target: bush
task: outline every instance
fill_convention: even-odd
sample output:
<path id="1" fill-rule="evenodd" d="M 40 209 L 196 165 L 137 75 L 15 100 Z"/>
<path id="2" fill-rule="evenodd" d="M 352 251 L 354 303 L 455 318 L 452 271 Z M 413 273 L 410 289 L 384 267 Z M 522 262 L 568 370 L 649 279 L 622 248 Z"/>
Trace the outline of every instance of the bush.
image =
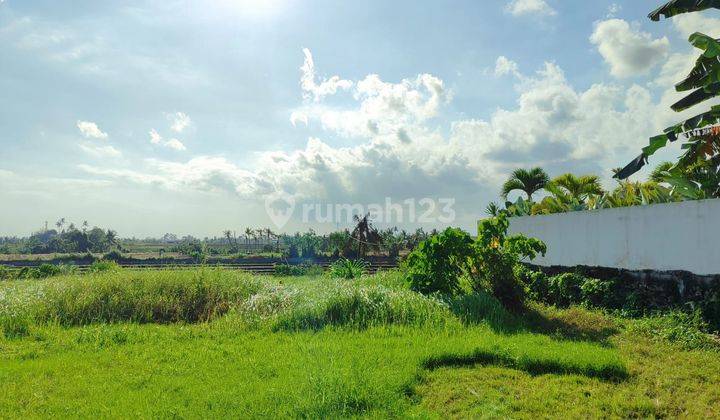
<path id="1" fill-rule="evenodd" d="M 113 261 L 103 260 L 93 262 L 90 266 L 88 270 L 92 273 L 111 272 L 120 270 L 121 266 L 117 262 Z"/>
<path id="2" fill-rule="evenodd" d="M 547 249 L 543 242 L 534 238 L 528 238 L 522 235 L 507 236 L 509 224 L 506 214 L 502 213 L 495 217 L 481 221 L 478 228 L 478 237 L 475 245 L 476 253 L 473 272 L 473 286 L 476 290 L 489 289 L 496 298 L 507 308 L 511 310 L 518 310 L 523 306 L 525 295 L 525 288 L 523 284 L 516 276 L 515 268 L 522 259 L 534 259 L 538 253 L 544 255 Z"/>
<path id="3" fill-rule="evenodd" d="M 549 278 L 548 291 L 549 303 L 564 307 L 574 304 L 578 304 L 582 302 L 582 286 L 586 279 L 582 275 L 574 273 L 565 273 Z"/>
<path id="4" fill-rule="evenodd" d="M 514 273 L 517 279 L 524 284 L 529 298 L 538 301 L 543 301 L 548 295 L 548 278 L 546 274 L 541 271 L 534 271 L 522 264 L 515 265 Z"/>
<path id="5" fill-rule="evenodd" d="M 103 255 L 102 259 L 108 261 L 112 261 L 119 262 L 124 260 L 126 258 L 119 251 L 115 250 L 112 251 L 107 253 Z"/>
<path id="6" fill-rule="evenodd" d="M 448 228 L 443 232 L 433 236 L 419 244 L 408 256 L 405 263 L 408 284 L 412 290 L 426 294 L 438 293 L 450 295 L 458 293 L 461 289 L 459 279 L 467 269 L 470 259 L 474 256 L 473 239 L 465 232 L 460 229 Z"/>
<path id="7" fill-rule="evenodd" d="M 359 278 L 366 272 L 367 264 L 365 261 L 360 260 L 340 259 L 331 264 L 329 271 L 331 277 L 345 279 L 349 280 Z"/>
<path id="8" fill-rule="evenodd" d="M 633 321 L 629 323 L 628 330 L 644 335 L 654 340 L 664 340 L 678 345 L 686 350 L 701 349 L 720 350 L 720 343 L 707 334 L 709 328 L 707 323 L 703 319 L 700 311 L 695 311 L 691 313 L 680 311 L 674 311 L 667 314 L 654 316 Z"/>
<path id="9" fill-rule="evenodd" d="M 322 275 L 324 271 L 323 267 L 319 265 L 313 264 L 291 265 L 289 264 L 276 264 L 274 267 L 274 274 L 277 276 L 315 276 Z"/>

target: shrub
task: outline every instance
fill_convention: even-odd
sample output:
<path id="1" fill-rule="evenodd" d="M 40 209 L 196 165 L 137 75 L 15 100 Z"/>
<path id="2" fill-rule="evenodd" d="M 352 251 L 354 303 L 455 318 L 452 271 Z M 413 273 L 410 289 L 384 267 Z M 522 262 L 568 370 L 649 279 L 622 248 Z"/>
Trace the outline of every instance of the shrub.
<path id="1" fill-rule="evenodd" d="M 461 289 L 459 280 L 468 267 L 469 261 L 474 255 L 474 251 L 472 238 L 465 232 L 460 229 L 448 228 L 443 232 L 433 236 L 419 244 L 415 250 L 409 254 L 405 262 L 405 266 L 408 284 L 412 290 L 427 294 L 438 293 L 451 295 L 458 293 Z"/>
<path id="2" fill-rule="evenodd" d="M 112 251 L 107 253 L 103 255 L 102 259 L 108 261 L 112 261 L 119 262 L 125 259 L 125 257 L 118 250 L 114 250 Z"/>
<path id="3" fill-rule="evenodd" d="M 674 343 L 687 350 L 698 349 L 703 349 L 720 350 L 720 343 L 712 338 L 706 333 L 709 329 L 708 325 L 703 319 L 700 311 L 695 311 L 690 313 L 681 311 L 675 311 L 662 315 L 658 315 L 637 320 L 630 322 L 628 326 L 629 331 L 644 335 L 654 340 L 663 340 Z"/>
<path id="4" fill-rule="evenodd" d="M 528 297 L 534 300 L 542 301 L 548 294 L 548 278 L 546 274 L 541 271 L 534 271 L 522 264 L 515 265 L 514 273 L 517 279 L 523 283 L 527 291 Z"/>
<path id="5" fill-rule="evenodd" d="M 582 302 L 586 305 L 596 307 L 601 307 L 611 309 L 619 309 L 622 305 L 622 299 L 619 292 L 619 283 L 615 280 L 603 280 L 591 278 L 587 278 L 581 285 Z"/>
<path id="6" fill-rule="evenodd" d="M 100 260 L 94 262 L 90 265 L 89 270 L 92 273 L 109 272 L 121 270 L 121 266 L 117 262 L 113 261 Z"/>
<path id="7" fill-rule="evenodd" d="M 478 228 L 478 237 L 475 245 L 476 255 L 474 261 L 473 280 L 473 286 L 477 291 L 488 287 L 494 296 L 508 309 L 517 310 L 523 305 L 525 294 L 525 287 L 516 276 L 515 269 L 522 259 L 534 259 L 538 253 L 544 255 L 547 249 L 542 241 L 520 235 L 506 236 L 509 224 L 506 214 L 502 213 L 495 217 L 481 221 Z"/>
<path id="8" fill-rule="evenodd" d="M 586 278 L 579 274 L 573 273 L 565 273 L 549 278 L 548 284 L 548 293 L 549 303 L 551 303 L 562 307 L 571 305 L 572 304 L 578 304 L 582 302 L 582 287 Z"/>
<path id="9" fill-rule="evenodd" d="M 291 265 L 289 264 L 276 264 L 274 267 L 274 274 L 277 276 L 315 276 L 322 275 L 324 271 L 322 266 L 314 264 Z"/>
<path id="10" fill-rule="evenodd" d="M 329 272 L 332 277 L 345 279 L 349 280 L 361 277 L 367 268 L 367 262 L 360 260 L 340 259 L 330 265 Z"/>

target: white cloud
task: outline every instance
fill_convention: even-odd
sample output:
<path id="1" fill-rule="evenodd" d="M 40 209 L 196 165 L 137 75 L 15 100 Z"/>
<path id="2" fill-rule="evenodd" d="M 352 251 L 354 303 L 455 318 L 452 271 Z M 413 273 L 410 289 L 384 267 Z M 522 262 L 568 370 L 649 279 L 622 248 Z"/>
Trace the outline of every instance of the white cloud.
<path id="1" fill-rule="evenodd" d="M 720 19 L 712 18 L 707 15 L 698 13 L 679 14 L 673 18 L 673 24 L 675 28 L 683 37 L 688 38 L 693 32 L 700 32 L 712 37 L 716 38 L 720 37 Z"/>
<path id="2" fill-rule="evenodd" d="M 669 40 L 665 37 L 653 40 L 650 34 L 633 27 L 627 22 L 621 19 L 610 19 L 596 23 L 594 31 L 590 38 L 591 42 L 597 46 L 599 52 L 610 67 L 611 74 L 619 79 L 648 73 L 654 67 L 661 62 L 668 55 L 669 45 Z"/>
<path id="3" fill-rule="evenodd" d="M 171 129 L 176 132 L 179 133 L 183 132 L 185 128 L 186 128 L 190 125 L 192 121 L 188 115 L 182 112 L 176 112 L 167 115 L 167 117 L 171 122 Z"/>
<path id="4" fill-rule="evenodd" d="M 304 58 L 304 62 L 300 69 L 302 74 L 300 83 L 303 91 L 303 98 L 317 101 L 321 100 L 324 96 L 333 95 L 339 90 L 349 90 L 352 86 L 352 82 L 347 80 L 340 79 L 340 76 L 332 76 L 331 78 L 322 80 L 318 83 L 315 81 L 316 77 L 315 67 L 312 54 L 308 48 L 303 48 Z"/>
<path id="5" fill-rule="evenodd" d="M 151 129 L 150 133 L 149 131 L 150 138 L 150 142 L 153 144 L 160 144 L 162 140 L 162 136 L 154 129 Z"/>
<path id="6" fill-rule="evenodd" d="M 158 185 L 173 190 L 193 189 L 214 192 L 229 192 L 247 199 L 258 199 L 282 191 L 300 200 L 326 200 L 330 202 L 376 202 L 388 197 L 457 197 L 459 211 L 477 217 L 477 201 L 496 198 L 499 186 L 510 171 L 520 166 L 544 166 L 552 176 L 567 171 L 578 173 L 599 173 L 609 183 L 612 168 L 623 165 L 637 154 L 648 138 L 672 122 L 672 115 L 660 111 L 664 104 L 654 103 L 647 88 L 636 85 L 597 84 L 580 91 L 569 84 L 561 68 L 553 63 L 546 63 L 536 74 L 524 75 L 507 59 L 498 67 L 516 75 L 517 106 L 497 110 L 488 119 L 470 118 L 453 122 L 447 134 L 430 123 L 451 97 L 440 78 L 425 73 L 391 84 L 372 74 L 352 84 L 352 105 L 335 105 L 333 101 L 322 101 L 329 93 L 293 112 L 295 122 L 318 122 L 328 136 L 356 136 L 358 142 L 339 148 L 319 138 L 310 138 L 304 148 L 292 151 L 263 152 L 256 155 L 251 167 L 242 167 L 221 157 L 199 156 L 182 163 L 147 159 L 141 169 L 129 170 L 85 165 L 80 168 L 92 174 L 137 183 Z"/>
<path id="7" fill-rule="evenodd" d="M 164 144 L 164 145 L 175 150 L 182 151 L 186 150 L 186 147 L 180 140 L 173 138 L 169 140 Z"/>
<path id="8" fill-rule="evenodd" d="M 441 106 L 450 99 L 451 93 L 445 89 L 443 80 L 428 74 L 421 74 L 411 79 L 404 79 L 398 83 L 385 82 L 378 75 L 372 74 L 355 83 L 351 82 L 354 87 L 352 91 L 353 97 L 359 106 L 354 108 L 330 107 L 324 104 L 315 102 L 303 105 L 300 109 L 293 111 L 291 122 L 302 122 L 307 124 L 311 121 L 318 121 L 324 129 L 336 132 L 344 137 L 374 137 L 381 134 L 395 133 L 404 126 L 421 123 L 436 116 Z"/>
<path id="9" fill-rule="evenodd" d="M 301 111 L 294 111 L 291 113 L 290 120 L 291 124 L 295 127 L 298 123 L 302 123 L 307 126 L 308 124 L 308 116 L 304 113 Z"/>
<path id="10" fill-rule="evenodd" d="M 616 3 L 612 3 L 608 8 L 607 18 L 609 19 L 614 18 L 622 11 L 622 6 Z"/>
<path id="11" fill-rule="evenodd" d="M 540 16 L 553 16 L 558 13 L 553 8 L 549 6 L 545 0 L 512 0 L 506 7 L 506 11 L 514 16 L 531 15 L 529 14 Z"/>
<path id="12" fill-rule="evenodd" d="M 77 121 L 77 127 L 82 135 L 87 138 L 91 138 L 104 140 L 108 138 L 108 134 L 100 130 L 100 129 L 96 123 L 88 121 Z"/>
<path id="13" fill-rule="evenodd" d="M 511 60 L 504 56 L 499 56 L 496 61 L 495 71 L 494 72 L 497 77 L 503 76 L 509 74 L 517 77 L 520 75 L 517 63 Z"/>
<path id="14" fill-rule="evenodd" d="M 155 129 L 151 129 L 149 133 L 150 137 L 150 143 L 152 144 L 170 148 L 178 151 L 182 151 L 186 150 L 186 146 L 179 140 L 175 138 L 172 138 L 166 141 L 165 142 L 163 138 Z"/>
<path id="15" fill-rule="evenodd" d="M 112 146 L 108 145 L 98 145 L 88 142 L 79 144 L 79 147 L 86 153 L 97 158 L 107 158 L 118 157 L 122 155 L 120 151 Z"/>

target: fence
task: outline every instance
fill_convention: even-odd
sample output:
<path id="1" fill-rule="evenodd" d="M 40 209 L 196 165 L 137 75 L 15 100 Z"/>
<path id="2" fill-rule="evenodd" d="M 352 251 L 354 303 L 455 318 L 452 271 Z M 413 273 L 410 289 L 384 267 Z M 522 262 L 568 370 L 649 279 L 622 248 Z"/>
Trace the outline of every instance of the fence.
<path id="1" fill-rule="evenodd" d="M 575 266 L 608 267 L 635 270 L 652 270 L 663 271 L 684 270 L 700 275 L 720 274 L 720 199 L 715 199 L 580 212 L 512 218 L 510 222 L 510 232 L 523 234 L 541 239 L 549 246 L 546 257 L 536 259 L 534 263 L 544 266 Z"/>

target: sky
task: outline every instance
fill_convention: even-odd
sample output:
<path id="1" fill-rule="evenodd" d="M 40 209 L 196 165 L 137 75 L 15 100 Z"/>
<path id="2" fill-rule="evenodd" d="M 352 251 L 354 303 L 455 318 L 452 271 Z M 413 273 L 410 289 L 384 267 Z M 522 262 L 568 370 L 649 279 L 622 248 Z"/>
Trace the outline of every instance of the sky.
<path id="1" fill-rule="evenodd" d="M 303 211 L 330 206 L 411 203 L 425 218 L 408 216 L 383 221 L 409 228 L 459 226 L 472 231 L 489 201 L 499 201 L 499 188 L 513 168 L 542 166 L 552 177 L 566 172 L 599 174 L 608 188 L 613 186 L 612 168 L 623 167 L 661 129 L 705 109 L 676 114 L 668 106 L 683 96 L 671 88 L 688 73 L 698 53 L 686 41 L 695 30 L 720 38 L 720 11 L 712 10 L 653 23 L 645 16 L 660 4 L 655 0 L 611 1 L 512 0 L 454 1 L 224 0 L 102 1 L 0 0 L 0 235 L 26 235 L 60 219 L 113 228 L 123 237 L 159 236 L 167 232 L 217 237 L 226 229 L 267 226 L 287 232 L 312 228 L 322 232 L 349 225 L 346 221 Z M 679 155 L 677 143 L 652 158 L 651 165 Z M 291 208 L 287 221 L 272 216 Z"/>

